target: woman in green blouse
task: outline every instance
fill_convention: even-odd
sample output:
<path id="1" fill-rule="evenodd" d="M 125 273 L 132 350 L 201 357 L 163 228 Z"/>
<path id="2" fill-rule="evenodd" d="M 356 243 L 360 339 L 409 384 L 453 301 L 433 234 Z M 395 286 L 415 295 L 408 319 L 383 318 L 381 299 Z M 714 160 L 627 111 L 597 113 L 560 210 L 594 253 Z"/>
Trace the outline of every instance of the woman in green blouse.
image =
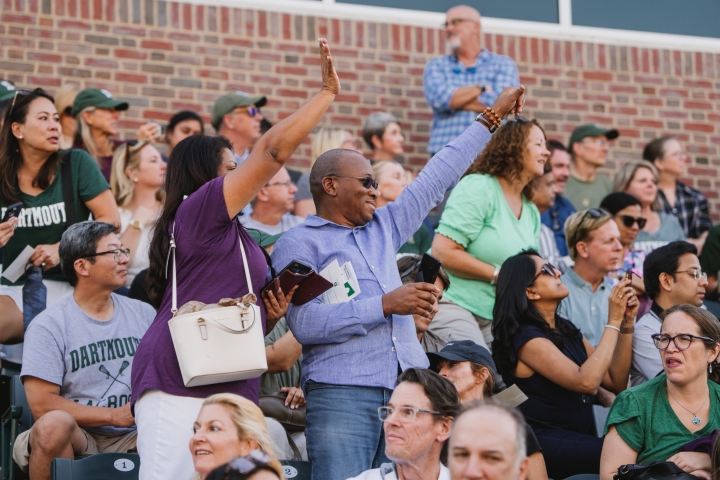
<path id="1" fill-rule="evenodd" d="M 720 354 L 720 324 L 714 316 L 705 310 L 689 305 L 675 305 L 661 315 L 663 322 L 661 332 L 652 336 L 663 362 L 664 373 L 643 384 L 620 393 L 611 408 L 605 428 L 606 434 L 602 451 L 600 476 L 602 480 L 610 480 L 621 465 L 671 461 L 687 472 L 705 478 L 710 478 L 711 464 L 710 454 L 694 452 L 678 452 L 683 445 L 709 434 L 720 427 L 720 366 L 717 359 Z M 676 271 L 676 275 L 688 274 Z"/>

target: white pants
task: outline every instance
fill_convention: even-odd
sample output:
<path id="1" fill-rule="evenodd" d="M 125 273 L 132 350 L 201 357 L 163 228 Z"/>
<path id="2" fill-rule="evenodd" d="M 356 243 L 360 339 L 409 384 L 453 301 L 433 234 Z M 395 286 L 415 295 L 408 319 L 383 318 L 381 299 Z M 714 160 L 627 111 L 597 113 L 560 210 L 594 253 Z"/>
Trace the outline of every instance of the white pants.
<path id="1" fill-rule="evenodd" d="M 50 306 L 65 296 L 72 293 L 74 289 L 68 282 L 44 279 L 42 283 L 46 286 L 47 292 L 46 307 Z M 22 355 L 23 343 L 12 345 L 0 345 L 0 358 L 18 364 L 22 364 Z M 22 286 L 0 286 L 0 295 L 9 296 L 15 303 L 20 312 L 23 312 Z"/>
<path id="2" fill-rule="evenodd" d="M 194 467 L 189 447 L 189 443 L 193 435 L 193 425 L 201 409 L 203 399 L 170 395 L 158 390 L 149 390 L 138 399 L 134 408 L 138 433 L 137 446 L 141 460 L 139 476 L 140 480 L 188 480 L 194 471 Z"/>
<path id="3" fill-rule="evenodd" d="M 137 447 L 141 460 L 139 476 L 140 480 L 178 479 L 183 480 L 190 478 L 194 469 L 189 443 L 193 435 L 192 427 L 199 414 L 204 399 L 176 396 L 164 393 L 159 390 L 149 390 L 138 399 L 134 408 L 138 434 Z M 266 417 L 269 432 L 278 459 L 291 459 L 293 455 L 283 427 L 274 419 Z M 298 445 L 302 452 L 305 448 Z"/>

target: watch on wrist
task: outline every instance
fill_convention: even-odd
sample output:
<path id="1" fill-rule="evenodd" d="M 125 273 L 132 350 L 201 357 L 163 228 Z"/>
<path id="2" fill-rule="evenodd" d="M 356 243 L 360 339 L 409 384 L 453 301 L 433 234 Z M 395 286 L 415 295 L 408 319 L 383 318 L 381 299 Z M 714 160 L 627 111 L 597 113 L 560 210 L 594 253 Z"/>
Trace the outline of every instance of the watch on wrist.
<path id="1" fill-rule="evenodd" d="M 481 95 L 487 91 L 487 88 L 485 86 L 478 84 L 476 85 L 480 90 Z"/>
<path id="2" fill-rule="evenodd" d="M 135 219 L 130 222 L 129 226 L 142 231 L 143 229 L 143 228 L 139 220 Z"/>
<path id="3" fill-rule="evenodd" d="M 477 121 L 486 127 L 487 127 L 490 133 L 494 133 L 498 128 L 499 127 L 483 113 L 481 113 L 476 117 L 476 121 Z"/>

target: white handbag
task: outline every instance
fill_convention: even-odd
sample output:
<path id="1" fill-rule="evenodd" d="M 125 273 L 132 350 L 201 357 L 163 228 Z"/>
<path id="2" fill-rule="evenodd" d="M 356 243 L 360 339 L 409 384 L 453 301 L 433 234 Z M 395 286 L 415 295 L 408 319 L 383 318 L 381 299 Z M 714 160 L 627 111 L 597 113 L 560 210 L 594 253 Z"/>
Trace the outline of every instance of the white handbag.
<path id="1" fill-rule="evenodd" d="M 172 284 L 172 310 L 173 316 L 168 323 L 183 379 L 184 385 L 190 387 L 256 378 L 263 374 L 267 369 L 267 363 L 260 309 L 253 301 L 239 302 L 231 306 L 216 308 L 178 315 L 175 253 L 176 247 L 173 231 L 171 237 L 168 258 L 172 254 L 173 279 Z M 254 297 L 254 293 L 244 246 L 241 238 L 239 238 L 242 257 L 248 287 L 250 295 L 243 298 Z"/>

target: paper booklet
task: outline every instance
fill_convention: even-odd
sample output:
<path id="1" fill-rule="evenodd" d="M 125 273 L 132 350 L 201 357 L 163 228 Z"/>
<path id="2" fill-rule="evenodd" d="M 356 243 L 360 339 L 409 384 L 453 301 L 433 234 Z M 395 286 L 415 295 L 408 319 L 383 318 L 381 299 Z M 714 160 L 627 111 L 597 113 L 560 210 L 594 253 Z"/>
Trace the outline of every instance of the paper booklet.
<path id="1" fill-rule="evenodd" d="M 361 292 L 358 281 L 351 263 L 349 261 L 340 266 L 337 260 L 333 260 L 330 264 L 321 271 L 319 274 L 333 284 L 332 288 L 322 294 L 322 302 L 328 304 L 334 304 L 347 302 L 358 296 Z"/>
<path id="2" fill-rule="evenodd" d="M 8 267 L 5 271 L 2 272 L 2 276 L 14 284 L 25 272 L 25 268 L 30 258 L 34 252 L 35 248 L 27 245 L 25 248 Z"/>

